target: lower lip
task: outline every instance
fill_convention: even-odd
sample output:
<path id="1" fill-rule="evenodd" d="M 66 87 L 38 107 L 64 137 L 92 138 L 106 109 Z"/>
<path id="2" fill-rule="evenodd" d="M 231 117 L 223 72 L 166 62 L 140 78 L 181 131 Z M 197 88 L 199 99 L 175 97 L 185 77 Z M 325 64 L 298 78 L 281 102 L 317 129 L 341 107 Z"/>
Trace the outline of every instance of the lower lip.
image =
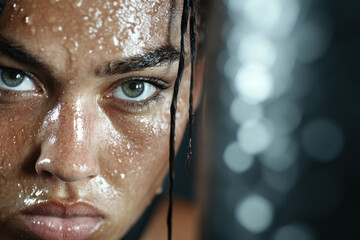
<path id="1" fill-rule="evenodd" d="M 23 215 L 22 218 L 29 231 L 38 237 L 45 239 L 52 240 L 59 239 L 76 240 L 81 240 L 89 238 L 100 226 L 103 222 L 103 219 L 99 217 L 80 217 L 82 216 L 62 218 L 58 217 L 37 215 Z"/>

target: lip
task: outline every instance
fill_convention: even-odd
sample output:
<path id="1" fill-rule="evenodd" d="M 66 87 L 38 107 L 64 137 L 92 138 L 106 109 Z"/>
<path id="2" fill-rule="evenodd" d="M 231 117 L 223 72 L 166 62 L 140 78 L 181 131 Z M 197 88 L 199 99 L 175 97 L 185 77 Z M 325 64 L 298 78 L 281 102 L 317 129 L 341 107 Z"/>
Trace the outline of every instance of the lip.
<path id="1" fill-rule="evenodd" d="M 80 240 L 87 239 L 97 231 L 104 222 L 104 218 L 95 207 L 84 203 L 75 202 L 71 203 L 50 202 L 33 206 L 31 207 L 21 214 L 21 218 L 23 223 L 29 232 L 42 239 L 47 239 L 51 240 L 55 239 Z"/>

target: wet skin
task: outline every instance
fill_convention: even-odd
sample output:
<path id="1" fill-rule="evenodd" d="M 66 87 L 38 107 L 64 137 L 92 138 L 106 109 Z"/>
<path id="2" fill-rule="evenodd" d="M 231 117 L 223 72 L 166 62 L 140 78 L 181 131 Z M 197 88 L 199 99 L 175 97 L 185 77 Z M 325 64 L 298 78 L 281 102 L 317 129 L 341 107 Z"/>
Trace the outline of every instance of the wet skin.
<path id="1" fill-rule="evenodd" d="M 0 18 L 0 231 L 1 239 L 32 239 L 33 235 L 23 225 L 20 214 L 32 206 L 48 202 L 59 202 L 63 204 L 79 202 L 88 204 L 96 208 L 103 219 L 103 223 L 90 239 L 117 239 L 124 235 L 148 205 L 159 188 L 168 169 L 168 151 L 170 116 L 169 112 L 173 87 L 177 73 L 180 36 L 179 24 L 181 16 L 180 4 L 169 1 L 129 1 L 125 0 L 103 1 L 24 0 L 20 1 L 8 1 Z M 187 121 L 189 76 L 190 72 L 187 63 L 178 99 L 177 128 L 177 148 Z M 20 85 L 11 87 L 5 80 L 14 79 L 14 75 L 23 79 Z M 135 87 L 145 87 L 141 94 Z M 195 89 L 195 103 L 200 98 Z M 145 61 L 144 55 L 150 56 L 151 61 Z"/>

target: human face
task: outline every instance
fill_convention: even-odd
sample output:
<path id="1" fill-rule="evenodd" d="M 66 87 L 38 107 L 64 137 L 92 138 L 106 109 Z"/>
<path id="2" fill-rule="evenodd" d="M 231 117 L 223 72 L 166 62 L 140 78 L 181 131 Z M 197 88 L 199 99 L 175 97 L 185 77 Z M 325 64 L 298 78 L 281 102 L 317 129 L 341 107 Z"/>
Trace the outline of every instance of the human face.
<path id="1" fill-rule="evenodd" d="M 36 237 L 48 239 L 117 239 L 125 234 L 150 202 L 160 187 L 168 169 L 169 113 L 174 81 L 177 75 L 179 41 L 180 43 L 179 25 L 181 17 L 180 1 L 150 0 L 95 0 L 91 1 L 79 0 L 74 1 L 54 0 L 45 1 L 29 0 L 8 0 L 0 20 L 0 239 L 32 239 Z M 179 94 L 176 123 L 177 149 L 187 121 L 187 105 L 190 70 L 187 64 Z"/>

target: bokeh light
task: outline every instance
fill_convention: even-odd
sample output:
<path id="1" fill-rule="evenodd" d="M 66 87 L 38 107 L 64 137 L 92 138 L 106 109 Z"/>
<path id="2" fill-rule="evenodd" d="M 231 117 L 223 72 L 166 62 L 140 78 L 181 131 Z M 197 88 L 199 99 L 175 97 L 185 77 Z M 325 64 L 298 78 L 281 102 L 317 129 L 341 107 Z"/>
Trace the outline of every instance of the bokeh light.
<path id="1" fill-rule="evenodd" d="M 273 218 L 273 207 L 271 203 L 266 199 L 261 196 L 257 195 L 251 195 L 246 198 L 240 202 L 236 208 L 235 215 L 236 213 L 236 218 L 241 225 L 249 231 L 255 233 L 260 233 L 264 231 L 269 227 L 272 222 Z"/>
<path id="2" fill-rule="evenodd" d="M 316 239 L 314 235 L 310 229 L 305 226 L 301 224 L 289 224 L 277 230 L 272 239 L 273 240 L 314 240 Z"/>
<path id="3" fill-rule="evenodd" d="M 235 86 L 238 91 L 245 100 L 251 103 L 259 103 L 266 100 L 270 97 L 273 90 L 273 79 L 271 74 L 266 70 L 256 65 L 248 65 L 250 66 L 245 66 L 240 69 L 237 74 L 235 80 Z"/>
<path id="4" fill-rule="evenodd" d="M 254 161 L 254 157 L 243 152 L 237 142 L 231 143 L 233 144 L 228 145 L 224 153 L 224 159 L 225 163 L 229 168 L 230 169 L 236 173 L 241 173 L 247 171 L 252 165 Z"/>
<path id="5" fill-rule="evenodd" d="M 324 162 L 333 160 L 338 157 L 341 152 L 343 148 L 344 142 L 344 138 L 342 132 L 338 126 L 332 121 L 328 119 L 317 119 L 307 124 L 304 128 L 302 136 L 302 144 L 305 152 L 315 160 L 324 161 Z"/>
<path id="6" fill-rule="evenodd" d="M 269 126 L 261 121 L 247 121 L 239 128 L 238 135 L 238 139 L 241 149 L 245 152 L 249 154 L 258 154 L 267 149 L 270 144 L 272 140 L 273 136 L 272 132 Z"/>
<path id="7" fill-rule="evenodd" d="M 252 104 L 244 101 L 240 98 L 239 97 L 235 99 L 234 99 L 231 105 L 230 109 L 230 113 L 234 122 L 240 124 L 246 121 L 251 120 L 256 120 L 260 119 L 263 115 L 263 109 L 261 105 L 256 104 Z"/>

